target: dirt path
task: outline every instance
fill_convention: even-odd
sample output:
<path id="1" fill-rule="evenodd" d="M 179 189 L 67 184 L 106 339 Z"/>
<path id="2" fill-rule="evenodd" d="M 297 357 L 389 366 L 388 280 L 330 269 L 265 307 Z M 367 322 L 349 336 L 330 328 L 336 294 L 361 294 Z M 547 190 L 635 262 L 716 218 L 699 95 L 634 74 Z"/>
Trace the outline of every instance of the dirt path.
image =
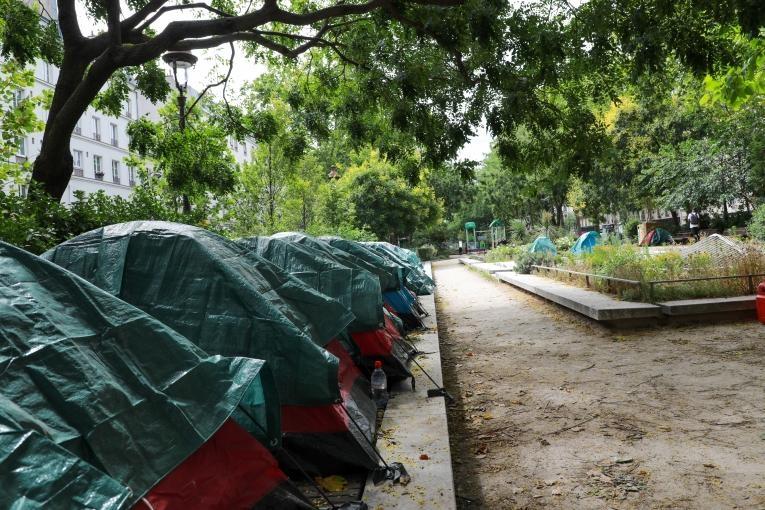
<path id="1" fill-rule="evenodd" d="M 509 509 L 514 508 L 608 509 L 643 508 L 691 509 L 710 508 L 765 508 L 765 327 L 755 323 L 678 327 L 618 333 L 592 324 L 568 312 L 448 261 L 434 264 L 445 382 L 458 402 L 450 408 L 449 424 L 459 508 Z"/>

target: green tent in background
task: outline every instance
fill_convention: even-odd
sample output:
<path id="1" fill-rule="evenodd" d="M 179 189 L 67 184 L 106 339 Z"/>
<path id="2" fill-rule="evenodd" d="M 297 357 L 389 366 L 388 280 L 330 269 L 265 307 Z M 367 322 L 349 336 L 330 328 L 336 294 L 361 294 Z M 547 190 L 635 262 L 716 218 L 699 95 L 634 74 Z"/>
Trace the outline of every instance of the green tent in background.
<path id="1" fill-rule="evenodd" d="M 529 247 L 529 253 L 548 253 L 553 255 L 557 255 L 557 249 L 553 242 L 549 238 L 545 236 L 539 235 Z"/>
<path id="2" fill-rule="evenodd" d="M 0 508 L 36 508 L 121 508 L 125 503 L 131 505 L 204 443 L 233 415 L 245 427 L 256 430 L 267 444 L 276 445 L 279 439 L 279 416 L 274 384 L 262 361 L 250 358 L 209 356 L 171 328 L 54 264 L 0 241 L 0 447 Z"/>

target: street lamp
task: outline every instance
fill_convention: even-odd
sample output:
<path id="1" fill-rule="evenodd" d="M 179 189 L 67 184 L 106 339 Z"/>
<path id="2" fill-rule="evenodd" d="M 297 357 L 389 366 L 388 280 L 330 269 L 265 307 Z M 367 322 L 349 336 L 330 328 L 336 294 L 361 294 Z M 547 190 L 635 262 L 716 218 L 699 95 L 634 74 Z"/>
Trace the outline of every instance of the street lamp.
<path id="1" fill-rule="evenodd" d="M 171 66 L 176 87 L 178 91 L 179 131 L 184 132 L 186 125 L 186 93 L 188 89 L 188 75 L 189 69 L 193 67 L 197 61 L 197 57 L 190 52 L 182 51 L 172 51 L 165 53 L 162 57 L 164 62 Z M 183 211 L 187 214 L 191 212 L 191 206 L 188 194 L 182 194 Z M 183 70 L 183 85 L 178 81 L 178 70 Z"/>
<path id="2" fill-rule="evenodd" d="M 165 53 L 162 57 L 163 61 L 172 67 L 175 85 L 179 93 L 178 97 L 179 119 L 179 126 L 181 131 L 185 130 L 186 113 L 185 109 L 186 97 L 186 93 L 188 89 L 188 76 L 189 70 L 194 66 L 197 61 L 197 57 L 190 52 L 182 51 L 173 51 Z M 178 79 L 178 70 L 183 71 L 183 83 L 181 84 Z"/>

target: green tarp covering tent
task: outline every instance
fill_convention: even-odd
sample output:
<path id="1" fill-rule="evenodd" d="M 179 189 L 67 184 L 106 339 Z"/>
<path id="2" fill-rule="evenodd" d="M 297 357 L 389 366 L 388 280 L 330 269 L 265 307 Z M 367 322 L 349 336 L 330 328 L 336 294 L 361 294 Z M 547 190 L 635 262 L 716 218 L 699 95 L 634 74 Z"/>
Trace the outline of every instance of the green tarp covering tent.
<path id="1" fill-rule="evenodd" d="M 409 272 L 406 276 L 406 286 L 418 295 L 427 295 L 432 294 L 435 288 L 435 284 L 432 279 L 424 270 L 422 266 L 422 262 L 414 252 L 386 242 L 365 242 L 364 245 L 369 247 L 382 255 L 386 255 L 396 262 L 409 268 Z"/>
<path id="2" fill-rule="evenodd" d="M 553 242 L 549 238 L 545 236 L 538 236 L 534 241 L 529 247 L 529 253 L 548 253 L 553 255 L 557 255 L 557 249 Z"/>
<path id="3" fill-rule="evenodd" d="M 273 260 L 283 263 L 288 271 L 298 269 L 302 271 L 303 263 L 295 264 L 294 257 L 281 255 L 288 249 L 284 243 L 299 246 L 321 259 L 329 259 L 351 271 L 351 308 L 357 318 L 348 328 L 348 338 L 358 349 L 357 362 L 371 371 L 376 360 L 383 361 L 383 368 L 390 379 L 395 380 L 408 378 L 412 375 L 408 368 L 409 355 L 400 341 L 401 337 L 391 319 L 386 317 L 383 305 L 382 292 L 379 278 L 368 270 L 369 264 L 346 252 L 332 246 L 326 242 L 301 233 L 287 232 L 273 235 L 269 240 L 239 241 L 245 244 L 249 243 L 264 254 L 273 253 L 277 257 Z"/>
<path id="4" fill-rule="evenodd" d="M 580 236 L 570 250 L 574 254 L 578 255 L 584 253 L 591 253 L 596 245 L 601 244 L 601 237 L 599 232 L 595 231 L 588 231 L 580 235 Z"/>
<path id="5" fill-rule="evenodd" d="M 360 373 L 352 366 L 353 362 L 335 337 L 344 331 L 354 317 L 340 302 L 318 292 L 243 246 L 201 228 L 165 222 L 133 222 L 101 228 L 79 236 L 50 250 L 44 256 L 144 310 L 181 333 L 209 353 L 258 357 L 267 360 L 275 378 L 282 407 L 282 426 L 285 443 L 311 472 L 322 472 L 340 465 L 376 467 L 376 458 L 363 436 L 371 438 L 374 432 L 374 406 L 368 394 L 352 393 Z M 348 427 L 347 412 L 356 416 L 360 429 Z"/>
<path id="6" fill-rule="evenodd" d="M 248 429 L 255 429 L 267 444 L 278 444 L 279 419 L 274 385 L 261 360 L 239 357 L 209 356 L 168 326 L 57 266 L 0 241 L 0 461 L 0 508 L 119 508 L 133 504 L 216 433 L 231 416 Z"/>
<path id="7" fill-rule="evenodd" d="M 351 325 L 351 330 L 368 330 L 382 327 L 384 323 L 382 291 L 379 279 L 365 267 L 360 264 L 357 260 L 341 250 L 337 249 L 322 241 L 302 233 L 290 232 L 283 232 L 271 236 L 271 238 L 301 245 L 312 251 L 319 253 L 352 270 L 354 297 L 351 309 L 356 319 Z"/>
<path id="8" fill-rule="evenodd" d="M 381 287 L 383 292 L 400 289 L 405 283 L 405 279 L 409 271 L 408 267 L 397 263 L 390 259 L 382 256 L 370 248 L 362 244 L 357 242 L 336 237 L 324 237 L 319 238 L 333 247 L 343 251 L 354 257 L 366 262 L 371 271 L 379 277 L 381 283 Z"/>

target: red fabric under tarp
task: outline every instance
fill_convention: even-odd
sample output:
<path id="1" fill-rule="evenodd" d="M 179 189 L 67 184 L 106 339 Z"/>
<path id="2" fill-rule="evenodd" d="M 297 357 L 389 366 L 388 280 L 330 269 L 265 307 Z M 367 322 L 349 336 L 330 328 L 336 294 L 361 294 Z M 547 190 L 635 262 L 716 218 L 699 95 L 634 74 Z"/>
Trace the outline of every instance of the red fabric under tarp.
<path id="1" fill-rule="evenodd" d="M 395 341 L 402 340 L 401 334 L 393 321 L 389 316 L 385 316 L 384 320 L 385 328 Z"/>
<path id="2" fill-rule="evenodd" d="M 342 408 L 343 403 L 323 406 L 282 406 L 281 418 L 282 431 L 286 433 L 328 433 L 347 432 L 349 424 L 346 414 Z M 325 348 L 339 359 L 339 381 L 341 393 L 343 400 L 347 398 L 355 382 L 362 374 L 346 350 L 338 340 L 333 339 Z"/>
<path id="3" fill-rule="evenodd" d="M 229 418 L 213 436 L 181 464 L 165 477 L 144 497 L 154 510 L 240 510 L 250 509 L 260 500 L 288 478 L 279 468 L 277 462 L 268 450 L 256 439 Z M 149 510 L 147 503 L 142 501 L 133 506 L 133 510 Z"/>
<path id="4" fill-rule="evenodd" d="M 394 338 L 386 328 L 351 333 L 351 338 L 358 347 L 362 357 L 387 357 L 391 355 L 393 347 Z"/>

